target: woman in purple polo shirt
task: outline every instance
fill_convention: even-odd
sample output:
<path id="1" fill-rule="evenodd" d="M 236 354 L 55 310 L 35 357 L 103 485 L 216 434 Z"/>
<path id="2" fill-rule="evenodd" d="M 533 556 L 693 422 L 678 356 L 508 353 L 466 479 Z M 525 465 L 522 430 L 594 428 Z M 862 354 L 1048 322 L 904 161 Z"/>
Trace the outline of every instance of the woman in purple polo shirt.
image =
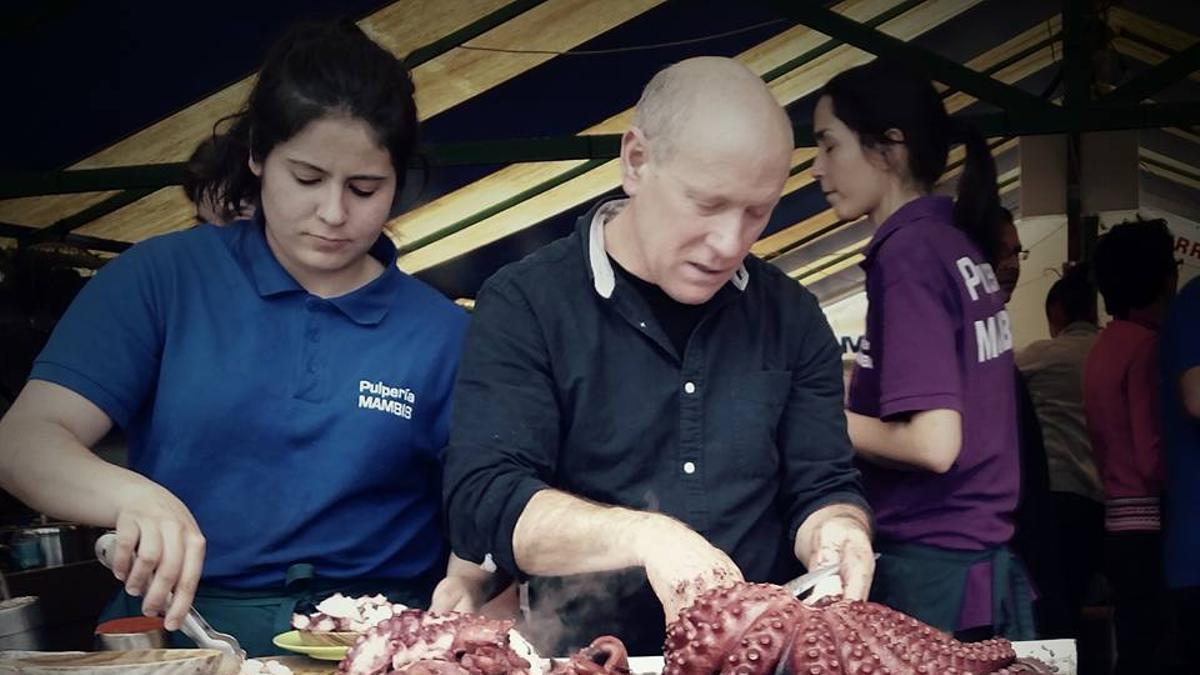
<path id="1" fill-rule="evenodd" d="M 1018 639 L 1033 637 L 1028 585 L 1022 570 L 1005 546 L 1013 532 L 1013 514 L 1020 487 L 1011 327 L 990 254 L 1000 250 L 1000 211 L 994 162 L 981 135 L 950 118 L 930 81 L 881 60 L 840 73 L 821 90 L 813 121 L 819 150 L 812 170 L 839 219 L 869 218 L 879 226 L 864 255 L 869 310 L 865 337 L 850 387 L 847 427 L 860 459 L 866 492 L 877 517 L 879 561 L 871 597 L 968 640 L 999 634 Z M 957 138 L 966 143 L 966 158 L 956 200 L 931 193 L 946 169 L 949 146 Z"/>

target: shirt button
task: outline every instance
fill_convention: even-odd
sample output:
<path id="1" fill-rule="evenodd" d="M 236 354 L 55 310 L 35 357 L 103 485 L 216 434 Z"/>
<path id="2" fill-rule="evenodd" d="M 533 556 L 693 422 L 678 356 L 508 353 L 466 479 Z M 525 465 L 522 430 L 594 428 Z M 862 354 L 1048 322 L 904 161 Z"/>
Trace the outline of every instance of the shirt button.
<path id="1" fill-rule="evenodd" d="M 696 470 L 696 466 L 694 462 L 688 461 L 683 464 L 683 469 L 684 473 L 689 475 L 694 474 Z"/>
<path id="2" fill-rule="evenodd" d="M 684 389 L 685 393 L 690 394 L 694 394 L 696 390 L 696 387 L 694 383 L 689 381 L 684 384 Z"/>

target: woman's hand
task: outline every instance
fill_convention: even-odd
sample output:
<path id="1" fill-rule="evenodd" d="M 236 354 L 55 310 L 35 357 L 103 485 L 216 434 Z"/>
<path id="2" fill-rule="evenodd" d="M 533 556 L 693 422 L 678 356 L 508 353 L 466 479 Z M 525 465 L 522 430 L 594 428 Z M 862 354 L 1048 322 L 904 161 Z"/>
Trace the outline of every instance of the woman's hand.
<path id="1" fill-rule="evenodd" d="M 117 542 L 113 554 L 113 571 L 116 578 L 124 582 L 126 592 L 133 597 L 143 596 L 143 613 L 149 617 L 165 613 L 165 628 L 177 631 L 192 604 L 203 567 L 206 542 L 193 516 L 184 504 L 164 488 L 154 484 L 147 484 L 132 492 L 118 508 L 116 527 Z"/>

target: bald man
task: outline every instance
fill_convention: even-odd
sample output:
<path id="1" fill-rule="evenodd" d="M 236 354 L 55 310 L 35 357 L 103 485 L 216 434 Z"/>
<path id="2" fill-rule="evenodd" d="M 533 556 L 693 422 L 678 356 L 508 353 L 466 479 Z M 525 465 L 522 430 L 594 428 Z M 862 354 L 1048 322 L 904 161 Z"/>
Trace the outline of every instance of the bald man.
<path id="1" fill-rule="evenodd" d="M 862 495 L 844 425 L 839 349 L 814 297 L 792 279 L 748 254 L 765 227 L 788 179 L 793 142 L 789 119 L 758 76 L 731 59 L 703 58 L 681 62 L 659 73 L 643 91 L 632 127 L 622 137 L 620 164 L 625 198 L 601 201 L 579 220 L 574 233 L 499 271 L 480 290 L 456 389 L 445 488 L 451 543 L 459 555 L 529 581 L 530 622 L 525 631 L 545 653 L 562 654 L 602 634 L 618 635 L 634 654 L 661 654 L 665 625 L 703 589 L 735 580 L 783 582 L 808 567 L 837 564 L 846 596 L 865 598 L 873 569 L 868 508 Z"/>

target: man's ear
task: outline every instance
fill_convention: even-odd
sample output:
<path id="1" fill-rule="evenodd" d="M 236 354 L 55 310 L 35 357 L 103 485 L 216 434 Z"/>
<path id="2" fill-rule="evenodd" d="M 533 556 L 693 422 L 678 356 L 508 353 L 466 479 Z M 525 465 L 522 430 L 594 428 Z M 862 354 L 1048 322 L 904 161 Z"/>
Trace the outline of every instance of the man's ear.
<path id="1" fill-rule="evenodd" d="M 634 196 L 640 188 L 640 184 L 644 179 L 646 168 L 650 161 L 650 149 L 645 135 L 638 127 L 632 127 L 622 135 L 620 157 L 622 186 L 627 196 Z"/>

